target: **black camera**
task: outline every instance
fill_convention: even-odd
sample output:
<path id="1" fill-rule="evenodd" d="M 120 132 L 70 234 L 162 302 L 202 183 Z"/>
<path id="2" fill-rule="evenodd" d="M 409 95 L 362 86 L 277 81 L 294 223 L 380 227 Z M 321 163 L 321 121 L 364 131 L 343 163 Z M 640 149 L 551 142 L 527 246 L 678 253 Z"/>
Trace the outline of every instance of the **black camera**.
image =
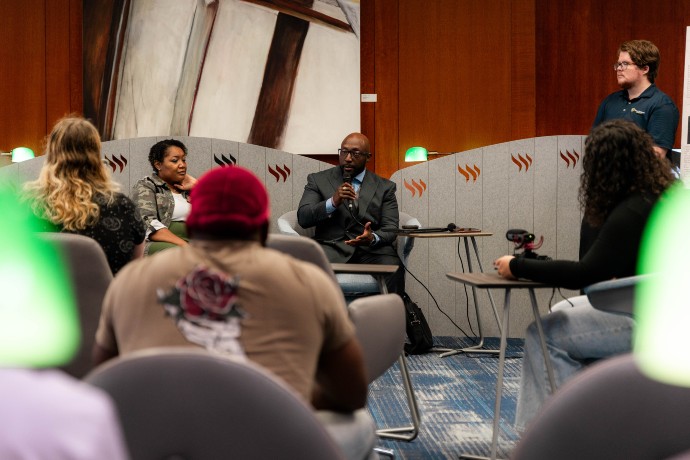
<path id="1" fill-rule="evenodd" d="M 507 240 L 513 242 L 515 246 L 514 251 L 514 256 L 528 258 L 538 260 L 552 260 L 547 256 L 539 255 L 533 250 L 541 248 L 543 241 L 543 236 L 540 236 L 539 241 L 535 243 L 536 237 L 534 234 L 522 229 L 511 229 L 507 231 L 506 236 Z"/>

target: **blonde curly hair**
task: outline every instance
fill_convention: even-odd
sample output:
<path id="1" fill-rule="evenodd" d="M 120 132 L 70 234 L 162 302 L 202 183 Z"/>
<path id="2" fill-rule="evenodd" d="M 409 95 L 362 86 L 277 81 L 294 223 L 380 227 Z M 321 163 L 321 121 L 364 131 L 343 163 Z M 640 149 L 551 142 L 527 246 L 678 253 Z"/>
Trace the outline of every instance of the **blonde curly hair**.
<path id="1" fill-rule="evenodd" d="M 81 117 L 68 116 L 58 121 L 46 141 L 46 159 L 38 179 L 25 185 L 25 189 L 29 196 L 34 213 L 38 216 L 44 218 L 68 231 L 82 230 L 96 223 L 99 217 L 99 201 L 106 200 L 109 204 L 113 199 L 114 193 L 118 191 L 118 186 L 109 176 L 101 159 L 101 143 L 99 133 L 93 124 Z"/>

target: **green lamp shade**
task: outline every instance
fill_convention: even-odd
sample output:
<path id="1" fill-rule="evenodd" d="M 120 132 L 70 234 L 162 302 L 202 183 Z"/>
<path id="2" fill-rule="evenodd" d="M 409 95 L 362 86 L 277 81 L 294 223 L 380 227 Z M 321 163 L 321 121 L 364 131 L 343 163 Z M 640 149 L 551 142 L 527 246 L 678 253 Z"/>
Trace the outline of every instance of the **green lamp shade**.
<path id="1" fill-rule="evenodd" d="M 12 152 L 12 162 L 15 163 L 22 162 L 31 159 L 35 158 L 34 152 L 30 148 L 24 147 L 18 147 L 14 149 L 13 148 Z"/>
<path id="2" fill-rule="evenodd" d="M 411 147 L 406 151 L 405 156 L 405 162 L 426 161 L 428 160 L 428 152 L 426 148 L 422 147 Z"/>
<path id="3" fill-rule="evenodd" d="M 687 330 L 690 322 L 690 191 L 679 183 L 671 188 L 666 195 L 662 197 L 650 216 L 644 235 L 640 251 L 639 272 L 654 274 L 638 286 L 635 293 L 635 309 L 636 325 L 634 331 L 634 353 L 641 370 L 651 378 L 670 384 L 681 386 L 690 386 L 690 360 L 687 355 L 690 348 L 690 335 Z"/>
<path id="4" fill-rule="evenodd" d="M 36 220 L 28 207 L 7 187 L 0 187 L 0 209 L 4 218 L 0 238 L 0 335 L 0 367 L 50 367 L 67 363 L 73 356 L 79 343 L 79 328 L 74 298 L 62 258 L 56 247 L 36 237 Z"/>

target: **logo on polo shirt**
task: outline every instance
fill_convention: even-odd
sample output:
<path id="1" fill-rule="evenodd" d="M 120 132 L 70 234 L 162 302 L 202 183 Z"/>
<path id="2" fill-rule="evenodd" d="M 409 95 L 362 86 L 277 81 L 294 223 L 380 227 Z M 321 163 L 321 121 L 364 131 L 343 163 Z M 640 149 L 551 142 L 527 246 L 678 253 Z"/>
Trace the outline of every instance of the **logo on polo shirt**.
<path id="1" fill-rule="evenodd" d="M 638 114 L 643 115 L 645 112 L 638 110 L 637 109 L 633 107 L 631 110 L 631 113 L 635 113 Z"/>

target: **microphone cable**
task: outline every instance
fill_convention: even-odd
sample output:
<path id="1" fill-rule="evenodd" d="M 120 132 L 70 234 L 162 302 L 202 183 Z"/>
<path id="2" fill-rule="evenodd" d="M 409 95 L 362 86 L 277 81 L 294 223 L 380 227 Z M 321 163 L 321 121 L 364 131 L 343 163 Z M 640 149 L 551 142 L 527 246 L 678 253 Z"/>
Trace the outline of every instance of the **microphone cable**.
<path id="1" fill-rule="evenodd" d="M 426 291 L 429 295 L 433 301 L 436 307 L 451 323 L 455 327 L 468 339 L 472 341 L 476 344 L 478 343 L 474 337 L 472 337 L 461 327 L 440 307 L 438 302 L 430 291 L 423 282 L 416 277 L 407 267 L 405 264 L 402 264 L 404 270 L 422 286 Z"/>
<path id="2" fill-rule="evenodd" d="M 452 319 L 440 306 L 437 300 L 424 283 L 420 280 L 403 264 L 403 267 L 408 274 L 420 284 L 429 295 L 433 301 L 437 310 L 443 314 L 450 322 L 457 329 L 468 339 L 473 342 L 474 345 L 478 345 L 477 334 L 473 328 L 469 313 L 469 297 L 467 285 L 463 285 L 466 303 L 466 316 L 471 334 L 469 334 Z M 464 262 L 461 253 L 461 243 L 458 237 L 457 248 L 457 254 L 460 261 L 462 273 L 466 273 Z M 454 224 L 449 224 L 448 228 L 449 232 L 453 230 Z M 478 317 L 476 321 L 481 321 Z"/>
<path id="3" fill-rule="evenodd" d="M 470 330 L 474 337 L 478 336 L 477 335 L 472 327 L 472 323 L 470 319 L 469 310 L 469 301 L 468 290 L 467 285 L 463 283 L 463 287 L 466 301 L 466 316 Z M 457 240 L 457 254 L 460 261 L 462 273 L 466 273 L 464 263 L 461 254 L 460 237 Z M 474 344 L 477 344 L 476 339 Z M 476 304 L 476 297 L 474 300 Z M 479 321 L 479 318 L 476 319 Z M 450 229 L 450 223 L 449 226 Z"/>

